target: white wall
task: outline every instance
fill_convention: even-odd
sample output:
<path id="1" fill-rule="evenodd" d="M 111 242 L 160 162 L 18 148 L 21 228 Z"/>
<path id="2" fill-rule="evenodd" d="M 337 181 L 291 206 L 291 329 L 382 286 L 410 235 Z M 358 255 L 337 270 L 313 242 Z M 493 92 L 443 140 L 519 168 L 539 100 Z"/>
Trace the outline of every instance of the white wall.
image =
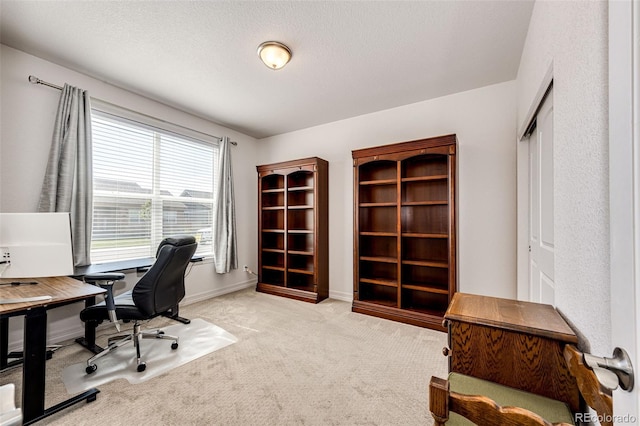
<path id="1" fill-rule="evenodd" d="M 515 82 L 507 82 L 462 93 L 357 117 L 264 139 L 258 143 L 260 163 L 265 164 L 316 155 L 329 161 L 329 203 L 330 297 L 352 301 L 353 283 L 353 172 L 351 150 L 453 133 L 457 134 L 459 144 L 457 157 L 458 163 L 459 214 L 458 240 L 459 290 L 465 292 L 514 298 L 516 291 L 516 201 Z"/>
<path id="2" fill-rule="evenodd" d="M 35 211 L 45 167 L 59 91 L 30 84 L 26 78 L 31 74 L 60 85 L 66 82 L 89 90 L 92 96 L 137 111 L 214 135 L 226 134 L 240 143 L 233 151 L 238 216 L 240 264 L 257 270 L 256 165 L 317 155 L 329 161 L 330 295 L 334 298 L 351 301 L 353 288 L 353 173 L 351 150 L 453 133 L 457 134 L 459 143 L 458 152 L 458 253 L 459 291 L 512 298 L 516 295 L 516 259 L 515 252 L 516 230 L 516 82 L 508 82 L 302 130 L 257 141 L 249 137 L 27 54 L 1 45 L 2 121 L 0 155 L 0 211 Z M 253 283 L 241 270 L 224 277 L 215 276 L 211 264 L 195 265 L 187 280 L 187 303 Z M 50 320 L 64 322 L 64 328 L 57 323 L 50 328 L 52 341 L 68 337 L 72 331 L 56 336 L 56 330 L 78 329 L 76 315 L 80 307 L 71 307 L 51 311 Z M 135 282 L 135 274 L 127 274 L 127 288 Z"/>
<path id="3" fill-rule="evenodd" d="M 517 78 L 518 124 L 519 129 L 547 70 L 552 63 L 554 83 L 554 151 L 555 265 L 556 305 L 588 338 L 595 353 L 610 354 L 609 233 L 608 166 L 608 100 L 607 83 L 608 49 L 607 2 L 558 2 L 536 1 L 534 8 Z M 527 149 L 523 143 L 518 149 Z"/>
<path id="4" fill-rule="evenodd" d="M 249 286 L 255 284 L 255 278 L 242 271 L 242 265 L 255 265 L 257 261 L 257 222 L 256 209 L 257 191 L 255 166 L 257 162 L 255 139 L 87 76 L 0 44 L 0 113 L 0 212 L 32 212 L 36 210 L 47 161 L 57 106 L 60 95 L 58 90 L 29 83 L 27 79 L 29 75 L 34 75 L 44 80 L 61 86 L 66 83 L 88 90 L 91 96 L 126 108 L 199 131 L 218 136 L 227 135 L 239 144 L 232 151 L 235 187 L 238 236 L 239 270 L 225 275 L 217 275 L 210 260 L 194 265 L 186 281 L 186 297 L 183 303 L 189 303 Z M 77 317 L 81 303 L 49 311 L 50 341 L 57 341 L 82 333 L 81 324 Z M 11 324 L 11 341 L 22 339 L 19 330 L 21 321 L 13 320 Z M 127 288 L 135 284 L 136 278 L 134 272 L 126 277 Z"/>

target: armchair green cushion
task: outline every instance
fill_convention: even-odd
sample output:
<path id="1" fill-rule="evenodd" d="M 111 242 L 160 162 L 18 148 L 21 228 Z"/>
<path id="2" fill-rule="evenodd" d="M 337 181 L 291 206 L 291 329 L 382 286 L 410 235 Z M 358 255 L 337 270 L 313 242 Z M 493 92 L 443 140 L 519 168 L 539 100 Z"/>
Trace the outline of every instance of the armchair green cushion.
<path id="1" fill-rule="evenodd" d="M 538 395 L 526 392 L 492 382 L 461 374 L 455 373 L 450 373 L 448 377 L 450 385 L 450 391 L 466 395 L 481 395 L 490 398 L 499 405 L 503 407 L 511 406 L 523 408 L 537 414 L 546 420 L 552 423 L 562 422 L 574 424 L 573 415 L 565 403 Z M 473 423 L 454 412 L 450 412 L 450 416 L 447 425 L 455 426 L 462 425 L 473 425 Z"/>

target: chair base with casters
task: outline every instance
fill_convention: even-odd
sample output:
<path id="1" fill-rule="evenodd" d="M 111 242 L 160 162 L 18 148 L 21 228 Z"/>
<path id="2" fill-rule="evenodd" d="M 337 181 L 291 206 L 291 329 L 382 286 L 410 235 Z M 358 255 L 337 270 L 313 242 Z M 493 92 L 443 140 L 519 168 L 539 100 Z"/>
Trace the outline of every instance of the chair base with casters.
<path id="1" fill-rule="evenodd" d="M 137 372 L 145 371 L 146 365 L 141 356 L 141 340 L 152 338 L 172 341 L 171 350 L 178 349 L 178 337 L 166 335 L 163 331 L 141 332 L 141 323 L 159 316 L 166 316 L 174 319 L 178 317 L 178 304 L 185 297 L 184 278 L 185 270 L 195 252 L 197 245 L 194 237 L 190 236 L 167 238 L 161 242 L 158 248 L 155 262 L 130 291 L 113 297 L 111 290 L 115 282 L 124 278 L 124 274 L 93 274 L 85 276 L 85 281 L 107 287 L 108 294 L 104 302 L 88 307 L 81 311 L 80 318 L 89 330 L 95 330 L 98 325 L 104 321 L 110 321 L 116 324 L 120 321 L 133 323 L 132 333 L 109 338 L 107 347 L 87 360 L 86 374 L 90 374 L 96 371 L 98 367 L 96 361 L 128 343 L 133 343 L 136 351 Z"/>
<path id="2" fill-rule="evenodd" d="M 143 372 L 146 368 L 146 364 L 141 357 L 141 339 L 157 339 L 172 340 L 171 349 L 176 350 L 179 346 L 179 337 L 165 334 L 162 330 L 156 330 L 153 332 L 141 332 L 140 329 L 141 324 L 136 320 L 133 325 L 133 330 L 130 334 L 112 337 L 108 339 L 108 346 L 102 351 L 87 360 L 87 366 L 85 370 L 88 375 L 94 372 L 98 369 L 95 361 L 112 352 L 118 348 L 132 342 L 136 350 L 137 372 Z"/>

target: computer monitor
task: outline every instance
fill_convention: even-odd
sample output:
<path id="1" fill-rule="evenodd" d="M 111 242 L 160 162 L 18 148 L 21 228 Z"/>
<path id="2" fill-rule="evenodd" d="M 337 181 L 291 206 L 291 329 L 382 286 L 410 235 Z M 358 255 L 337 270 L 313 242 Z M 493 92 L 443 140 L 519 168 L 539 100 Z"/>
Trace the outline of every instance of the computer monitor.
<path id="1" fill-rule="evenodd" d="M 69 213 L 0 213 L 0 262 L 10 261 L 0 265 L 0 278 L 21 278 L 72 275 L 74 271 L 71 240 L 70 219 Z"/>

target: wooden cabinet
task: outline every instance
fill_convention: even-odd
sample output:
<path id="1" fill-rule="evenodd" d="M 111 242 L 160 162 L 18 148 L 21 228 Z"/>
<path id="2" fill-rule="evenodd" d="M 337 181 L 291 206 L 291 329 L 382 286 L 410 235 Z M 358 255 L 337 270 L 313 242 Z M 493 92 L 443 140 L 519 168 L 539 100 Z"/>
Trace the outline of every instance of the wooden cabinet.
<path id="1" fill-rule="evenodd" d="M 352 151 L 354 170 L 354 291 L 353 311 L 426 327 L 442 330 L 442 318 L 456 289 L 456 216 L 455 212 L 456 190 L 456 135 L 438 137 Z"/>
<path id="2" fill-rule="evenodd" d="M 576 413 L 579 408 L 579 389 L 566 364 L 563 354 L 565 343 L 574 344 L 578 342 L 577 336 L 555 309 L 549 305 L 467 294 L 456 293 L 445 315 L 445 322 L 448 328 L 449 348 L 445 348 L 444 353 L 449 355 L 449 371 L 490 381 L 565 402 Z"/>
<path id="3" fill-rule="evenodd" d="M 316 303 L 328 297 L 328 162 L 316 157 L 298 160 L 257 166 L 258 175 L 259 211 L 259 251 L 258 255 L 259 269 L 257 291 L 288 297 L 309 302 Z"/>

